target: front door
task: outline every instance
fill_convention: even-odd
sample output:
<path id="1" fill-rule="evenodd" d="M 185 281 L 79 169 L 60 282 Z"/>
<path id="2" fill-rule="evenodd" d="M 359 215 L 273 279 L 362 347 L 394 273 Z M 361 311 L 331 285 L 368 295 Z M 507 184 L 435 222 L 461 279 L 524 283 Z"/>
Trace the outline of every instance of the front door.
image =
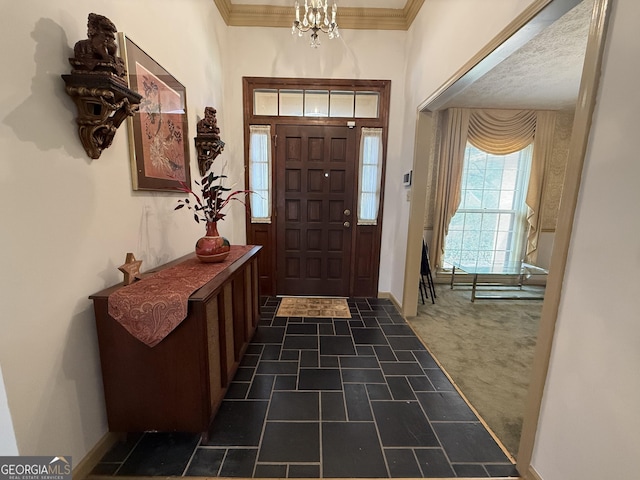
<path id="1" fill-rule="evenodd" d="M 339 126 L 302 126 L 278 125 L 276 131 L 276 191 L 277 221 L 276 286 L 277 294 L 292 295 L 311 295 L 348 296 L 350 291 L 353 211 L 357 192 L 355 179 L 356 161 L 355 130 Z"/>

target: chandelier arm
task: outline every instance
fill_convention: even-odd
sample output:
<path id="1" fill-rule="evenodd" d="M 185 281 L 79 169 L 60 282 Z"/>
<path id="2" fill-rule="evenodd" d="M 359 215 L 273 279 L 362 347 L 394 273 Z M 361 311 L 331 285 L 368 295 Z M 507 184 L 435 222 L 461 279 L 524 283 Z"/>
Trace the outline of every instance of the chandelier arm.
<path id="1" fill-rule="evenodd" d="M 301 32 L 305 33 L 311 29 L 312 27 L 312 25 L 303 26 L 301 23 L 297 24 L 294 21 L 293 27 L 297 30 L 301 31 Z"/>
<path id="2" fill-rule="evenodd" d="M 321 43 L 318 34 L 319 31 L 329 35 L 330 40 L 339 36 L 338 27 L 336 20 L 337 5 L 335 2 L 329 7 L 328 0 L 305 0 L 304 6 L 305 10 L 303 20 L 300 22 L 299 2 L 295 1 L 295 10 L 296 18 L 292 24 L 292 33 L 299 32 L 299 36 L 306 32 L 310 31 L 311 45 L 314 49 Z"/>

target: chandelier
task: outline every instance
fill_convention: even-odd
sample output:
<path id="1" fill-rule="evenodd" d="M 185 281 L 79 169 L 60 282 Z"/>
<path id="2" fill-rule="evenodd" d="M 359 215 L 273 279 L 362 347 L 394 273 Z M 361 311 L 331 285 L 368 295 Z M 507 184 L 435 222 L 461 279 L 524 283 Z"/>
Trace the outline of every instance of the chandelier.
<path id="1" fill-rule="evenodd" d="M 328 4 L 328 0 L 311 0 L 305 0 L 303 21 L 300 21 L 300 10 L 298 1 L 296 0 L 295 5 L 296 20 L 292 24 L 292 35 L 297 33 L 300 38 L 306 32 L 311 30 L 310 39 L 310 47 L 317 48 L 320 44 L 320 40 L 318 36 L 319 31 L 327 33 L 330 39 L 339 37 L 338 26 L 336 22 L 337 5 L 334 1 L 329 14 Z"/>

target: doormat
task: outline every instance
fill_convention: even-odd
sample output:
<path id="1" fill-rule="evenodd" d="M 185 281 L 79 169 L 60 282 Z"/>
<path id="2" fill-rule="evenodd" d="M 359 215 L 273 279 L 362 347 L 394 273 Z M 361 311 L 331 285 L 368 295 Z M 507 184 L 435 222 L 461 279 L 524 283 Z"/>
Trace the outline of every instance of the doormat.
<path id="1" fill-rule="evenodd" d="M 346 299 L 337 298 L 315 297 L 284 297 L 281 302 L 278 310 L 276 316 L 281 317 L 305 317 L 328 318 L 351 318 L 351 316 Z"/>

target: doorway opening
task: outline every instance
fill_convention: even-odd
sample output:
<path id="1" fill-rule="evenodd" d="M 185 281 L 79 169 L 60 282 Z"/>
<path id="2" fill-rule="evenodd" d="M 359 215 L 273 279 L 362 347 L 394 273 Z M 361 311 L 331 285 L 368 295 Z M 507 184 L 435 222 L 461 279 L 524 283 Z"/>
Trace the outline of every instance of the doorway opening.
<path id="1" fill-rule="evenodd" d="M 598 84 L 599 72 L 610 5 L 609 0 L 596 0 L 589 3 L 589 31 L 585 49 L 586 53 L 580 72 L 579 102 L 571 119 L 571 135 L 568 145 L 567 167 L 562 188 L 562 202 L 557 215 L 557 227 L 550 255 L 550 265 L 545 298 L 541 310 L 540 327 L 538 331 L 529 386 L 527 395 L 521 436 L 517 453 L 518 471 L 525 475 L 529 473 L 542 397 L 550 354 L 555 320 L 558 310 L 575 206 L 579 187 L 581 169 L 585 153 Z M 479 71 L 487 67 L 481 63 L 491 57 L 491 52 L 517 50 L 508 46 L 510 41 L 522 42 L 521 28 L 525 26 L 532 31 L 540 31 L 548 25 L 549 15 L 562 14 L 581 2 L 577 0 L 553 0 L 549 2 L 540 2 L 537 10 L 529 13 L 516 21 L 472 60 L 420 107 L 417 134 L 426 133 L 425 152 L 436 148 L 436 112 L 444 106 L 448 100 L 479 77 Z M 420 246 L 424 232 L 422 228 L 425 215 L 425 206 L 429 198 L 426 185 L 420 195 L 414 191 L 415 209 L 412 201 L 411 218 L 420 225 L 410 225 L 403 302 L 403 313 L 408 316 L 414 316 L 416 311 L 418 286 L 415 279 L 418 275 Z M 426 159 L 415 157 L 414 164 L 414 178 L 430 179 Z"/>

